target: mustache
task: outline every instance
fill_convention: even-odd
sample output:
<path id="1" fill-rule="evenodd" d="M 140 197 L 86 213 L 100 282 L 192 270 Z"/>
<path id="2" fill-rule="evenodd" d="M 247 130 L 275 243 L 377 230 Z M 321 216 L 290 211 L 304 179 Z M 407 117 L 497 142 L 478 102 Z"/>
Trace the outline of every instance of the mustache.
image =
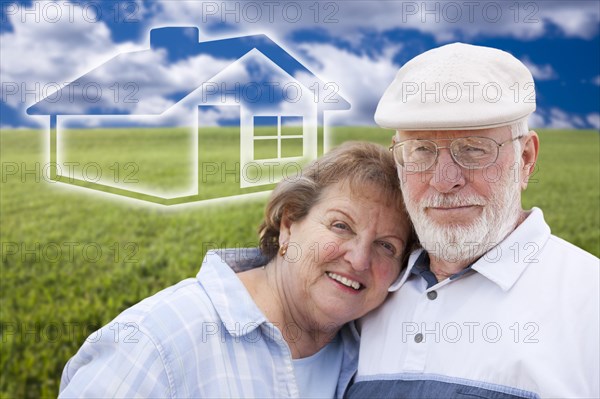
<path id="1" fill-rule="evenodd" d="M 421 201 L 421 207 L 424 208 L 434 207 L 437 208 L 455 207 L 470 206 L 484 206 L 488 204 L 485 198 L 479 196 L 473 195 L 466 196 L 453 194 L 452 195 L 444 194 L 440 194 L 438 195 L 434 195 Z"/>

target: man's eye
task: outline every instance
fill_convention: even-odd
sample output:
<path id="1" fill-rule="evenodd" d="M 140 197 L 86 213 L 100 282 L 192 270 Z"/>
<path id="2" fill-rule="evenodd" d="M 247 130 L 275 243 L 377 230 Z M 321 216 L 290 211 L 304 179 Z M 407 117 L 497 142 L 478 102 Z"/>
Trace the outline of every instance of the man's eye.
<path id="1" fill-rule="evenodd" d="M 485 154 L 486 152 L 486 150 L 484 148 L 469 146 L 462 148 L 462 151 L 465 152 L 476 154 Z"/>
<path id="2" fill-rule="evenodd" d="M 420 146 L 418 147 L 417 147 L 412 151 L 417 152 L 425 152 L 432 153 L 433 151 L 431 147 L 427 146 Z"/>

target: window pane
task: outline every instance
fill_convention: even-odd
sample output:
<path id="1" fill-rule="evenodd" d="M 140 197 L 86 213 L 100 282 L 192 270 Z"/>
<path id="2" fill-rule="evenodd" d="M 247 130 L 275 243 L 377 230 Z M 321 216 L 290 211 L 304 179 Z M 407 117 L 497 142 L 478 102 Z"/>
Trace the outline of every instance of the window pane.
<path id="1" fill-rule="evenodd" d="M 256 139 L 254 141 L 254 159 L 268 159 L 277 158 L 277 139 L 275 138 L 273 139 L 262 139 L 264 140 Z"/>
<path id="2" fill-rule="evenodd" d="M 277 116 L 254 116 L 254 136 L 277 136 Z"/>
<path id="3" fill-rule="evenodd" d="M 303 131 L 303 118 L 300 116 L 281 116 L 281 132 L 282 136 L 285 135 L 302 135 Z"/>
<path id="4" fill-rule="evenodd" d="M 282 138 L 281 143 L 281 154 L 282 158 L 293 157 L 299 157 L 303 156 L 303 140 L 300 138 Z"/>

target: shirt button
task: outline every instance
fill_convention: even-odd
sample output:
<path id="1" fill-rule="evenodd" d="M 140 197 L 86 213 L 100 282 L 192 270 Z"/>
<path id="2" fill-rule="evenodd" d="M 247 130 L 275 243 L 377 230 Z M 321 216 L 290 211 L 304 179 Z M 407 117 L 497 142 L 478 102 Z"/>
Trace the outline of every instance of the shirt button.
<path id="1" fill-rule="evenodd" d="M 428 299 L 433 300 L 435 300 L 437 297 L 437 292 L 435 291 L 431 291 L 427 293 L 427 295 Z"/>
<path id="2" fill-rule="evenodd" d="M 414 338 L 414 341 L 417 343 L 419 343 L 423 341 L 423 334 L 421 333 L 417 333 Z"/>

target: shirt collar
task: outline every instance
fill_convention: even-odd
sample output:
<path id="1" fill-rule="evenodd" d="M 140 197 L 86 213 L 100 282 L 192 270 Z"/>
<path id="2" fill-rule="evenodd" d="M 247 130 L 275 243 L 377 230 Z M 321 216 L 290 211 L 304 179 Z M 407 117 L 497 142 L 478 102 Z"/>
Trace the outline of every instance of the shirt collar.
<path id="1" fill-rule="evenodd" d="M 202 266 L 197 275 L 198 282 L 205 290 L 221 320 L 226 330 L 233 336 L 242 336 L 252 332 L 263 323 L 267 322 L 266 318 L 257 306 L 247 290 L 230 265 L 224 259 L 233 255 L 241 264 L 246 258 L 249 262 L 254 253 L 243 253 L 239 250 L 229 250 L 209 251 L 204 258 Z M 227 251 L 229 255 L 225 256 L 223 251 Z M 233 265 L 239 270 L 239 265 Z"/>
<path id="2" fill-rule="evenodd" d="M 408 264 L 407 268 L 403 271 L 396 281 L 389 287 L 388 292 L 394 292 L 398 290 L 406 281 L 411 274 L 412 269 L 416 262 L 419 257 L 424 250 L 422 249 L 417 249 L 412 252 L 409 257 L 407 264 Z"/>
<path id="3" fill-rule="evenodd" d="M 437 278 L 431 270 L 430 267 L 430 259 L 428 253 L 424 250 L 417 259 L 412 269 L 411 270 L 411 274 L 422 277 L 426 281 L 428 289 L 438 283 Z"/>
<path id="4" fill-rule="evenodd" d="M 237 273 L 265 265 L 269 262 L 269 258 L 262 253 L 259 248 L 228 248 L 226 249 L 218 249 L 213 251 L 221 258 L 221 262 L 225 262 L 232 269 Z"/>
<path id="5" fill-rule="evenodd" d="M 280 336 L 279 330 L 270 323 L 258 308 L 243 284 L 236 275 L 236 271 L 243 271 L 266 264 L 268 259 L 262 255 L 258 249 L 243 248 L 208 251 L 205 257 L 201 268 L 197 276 L 199 283 L 205 290 L 226 329 L 232 336 L 239 337 L 249 334 L 264 323 L 276 336 Z M 360 336 L 354 322 L 350 322 L 342 327 L 340 334 L 344 350 L 343 366 L 337 388 L 337 396 L 341 398 L 348 386 L 356 370 L 358 362 L 358 348 Z"/>
<path id="6" fill-rule="evenodd" d="M 502 290 L 507 291 L 512 287 L 530 264 L 538 262 L 537 256 L 550 238 L 551 230 L 544 220 L 543 213 L 539 208 L 533 208 L 525 220 L 508 236 L 499 244 L 491 249 L 473 264 L 472 268 L 499 286 Z"/>
<path id="7" fill-rule="evenodd" d="M 507 291 L 513 286 L 530 263 L 537 263 L 536 255 L 543 247 L 549 239 L 551 232 L 549 227 L 544 220 L 543 213 L 539 208 L 534 207 L 529 213 L 526 219 L 508 236 L 499 244 L 492 248 L 484 255 L 469 267 L 496 284 L 503 290 Z M 396 291 L 404 284 L 411 274 L 415 274 L 413 269 L 425 251 L 421 248 L 412 252 L 409 258 L 408 266 L 396 282 L 391 285 L 388 291 L 392 292 Z"/>

